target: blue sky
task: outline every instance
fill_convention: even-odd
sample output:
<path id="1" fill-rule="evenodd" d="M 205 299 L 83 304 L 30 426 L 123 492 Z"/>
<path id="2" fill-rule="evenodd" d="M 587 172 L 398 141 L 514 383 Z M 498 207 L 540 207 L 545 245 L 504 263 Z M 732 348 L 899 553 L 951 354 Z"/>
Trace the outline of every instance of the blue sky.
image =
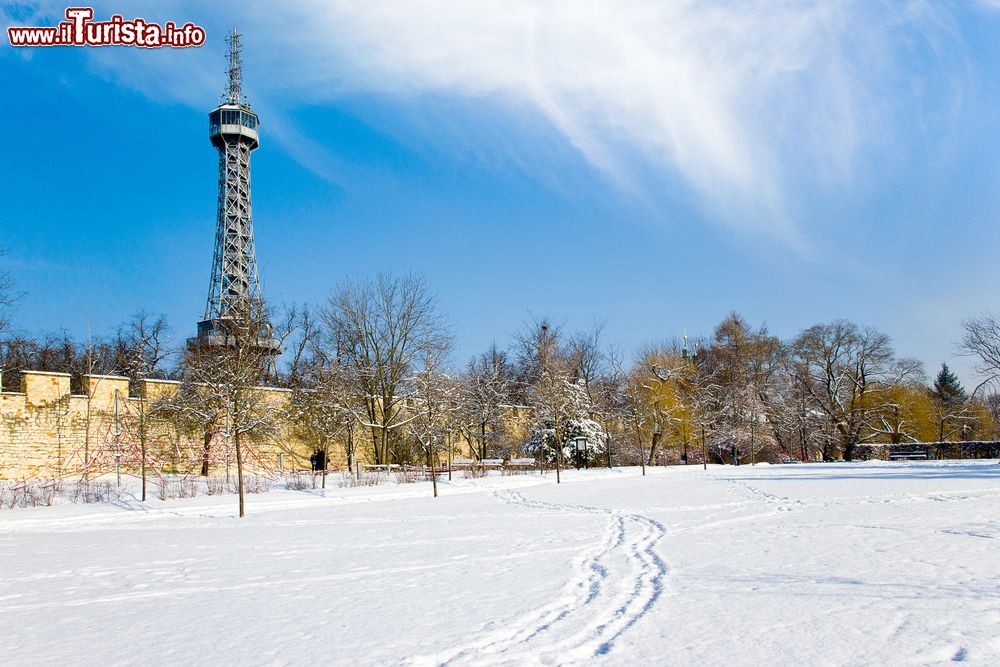
<path id="1" fill-rule="evenodd" d="M 2 261 L 26 294 L 14 316 L 24 331 L 107 332 L 140 308 L 166 314 L 178 340 L 192 334 L 205 306 L 214 231 L 217 157 L 207 138 L 207 117 L 224 86 L 223 35 L 235 21 L 244 35 L 247 92 L 262 121 L 262 145 L 253 158 L 253 194 L 258 258 L 266 296 L 277 302 L 318 304 L 341 279 L 386 270 L 426 273 L 459 337 L 458 361 L 508 338 L 530 312 L 550 314 L 574 330 L 604 319 L 608 341 L 631 350 L 652 339 L 707 334 L 731 309 L 787 338 L 813 323 L 844 317 L 887 331 L 900 354 L 922 359 L 931 375 L 945 359 L 971 381 L 966 361 L 953 356 L 962 318 L 996 307 L 1000 195 L 1000 12 L 989 2 L 554 2 L 425 2 L 309 3 L 292 0 L 278 8 L 259 3 L 129 2 L 95 4 L 97 19 L 114 13 L 205 26 L 209 41 L 199 49 L 150 51 L 130 48 L 22 50 L 0 45 L 4 138 L 0 163 L 0 245 L 9 251 Z M 3 4 L 0 19 L 7 24 L 55 25 L 63 4 Z"/>

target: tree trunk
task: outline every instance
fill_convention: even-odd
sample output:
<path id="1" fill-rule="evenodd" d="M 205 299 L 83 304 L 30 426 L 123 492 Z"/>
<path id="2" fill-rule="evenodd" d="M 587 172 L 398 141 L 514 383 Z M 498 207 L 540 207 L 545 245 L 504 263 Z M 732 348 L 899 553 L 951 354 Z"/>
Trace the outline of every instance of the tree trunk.
<path id="1" fill-rule="evenodd" d="M 373 452 L 376 466 L 385 463 L 382 459 L 382 431 L 377 427 L 372 427 L 372 440 Z"/>
<path id="2" fill-rule="evenodd" d="M 348 473 L 356 469 L 355 453 L 353 439 L 353 424 L 348 425 L 347 442 L 347 455 Z"/>
<path id="3" fill-rule="evenodd" d="M 142 502 L 146 502 L 147 492 L 147 480 L 146 469 L 147 445 L 145 411 L 144 405 L 140 402 L 139 409 L 139 432 L 141 455 L 141 496 Z"/>
<path id="4" fill-rule="evenodd" d="M 554 429 L 555 440 L 556 446 L 556 462 L 557 484 L 561 484 L 561 459 L 562 449 L 561 444 L 559 440 L 558 433 L 557 429 Z"/>
<path id="5" fill-rule="evenodd" d="M 239 517 L 243 518 L 245 514 L 244 505 L 244 481 L 243 464 L 241 444 L 241 434 L 238 429 L 235 435 L 235 441 L 237 464 L 238 487 L 239 507 Z"/>
<path id="6" fill-rule="evenodd" d="M 638 421 L 633 419 L 633 423 L 637 437 L 637 441 L 639 446 L 640 452 L 640 462 L 642 470 L 642 475 L 645 476 L 646 472 L 645 467 L 646 467 L 644 451 L 642 444 L 641 430 L 640 430 Z"/>
<path id="7" fill-rule="evenodd" d="M 653 466 L 656 454 L 658 449 L 658 445 L 661 433 L 655 432 L 652 435 L 652 441 L 648 459 L 646 465 Z"/>
<path id="8" fill-rule="evenodd" d="M 481 453 L 480 458 L 481 460 L 486 458 L 486 445 L 485 441 L 486 429 L 486 422 L 481 422 L 481 432 L 480 447 Z"/>
<path id="9" fill-rule="evenodd" d="M 432 437 L 428 444 L 428 465 L 431 472 L 433 493 L 433 497 L 437 498 L 438 494 L 435 463 L 434 460 L 433 439 Z"/>
<path id="10" fill-rule="evenodd" d="M 206 478 L 209 474 L 209 468 L 212 433 L 210 428 L 205 430 L 203 442 L 203 451 L 201 475 Z"/>
<path id="11" fill-rule="evenodd" d="M 140 434 L 141 456 L 141 496 L 142 502 L 146 502 L 147 490 L 146 459 L 146 439 L 145 434 L 141 432 Z M 139 429 L 144 429 L 141 425 Z"/>
<path id="12" fill-rule="evenodd" d="M 703 470 L 707 470 L 707 448 L 704 425 L 701 429 L 702 437 L 703 463 Z"/>

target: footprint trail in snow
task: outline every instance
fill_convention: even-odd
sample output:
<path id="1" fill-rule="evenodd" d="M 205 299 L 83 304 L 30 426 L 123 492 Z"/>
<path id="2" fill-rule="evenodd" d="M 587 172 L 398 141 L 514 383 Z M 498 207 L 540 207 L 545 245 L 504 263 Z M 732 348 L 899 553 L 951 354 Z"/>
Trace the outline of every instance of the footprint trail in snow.
<path id="1" fill-rule="evenodd" d="M 656 551 L 656 546 L 665 535 L 665 529 L 659 522 L 631 512 L 579 505 L 553 503 L 530 500 L 517 491 L 503 490 L 494 494 L 502 502 L 545 511 L 606 515 L 608 523 L 603 539 L 598 547 L 574 561 L 572 577 L 559 596 L 525 615 L 466 644 L 440 655 L 414 660 L 419 664 L 457 665 L 488 663 L 493 665 L 550 664 L 574 664 L 607 653 L 613 648 L 614 642 L 648 611 L 661 595 L 667 567 Z"/>

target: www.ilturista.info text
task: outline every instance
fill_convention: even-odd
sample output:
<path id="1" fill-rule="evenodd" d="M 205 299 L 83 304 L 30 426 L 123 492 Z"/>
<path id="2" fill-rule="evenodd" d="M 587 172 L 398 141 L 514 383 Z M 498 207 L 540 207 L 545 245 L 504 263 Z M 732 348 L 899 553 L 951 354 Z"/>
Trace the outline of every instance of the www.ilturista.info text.
<path id="1" fill-rule="evenodd" d="M 200 46 L 205 43 L 206 35 L 204 28 L 189 22 L 179 27 L 175 22 L 169 21 L 161 25 L 138 18 L 127 20 L 120 15 L 112 15 L 108 21 L 92 21 L 95 12 L 89 7 L 70 7 L 65 10 L 66 20 L 53 27 L 9 27 L 7 31 L 10 44 L 17 47 L 42 46 L 134 46 L 146 48 L 172 47 L 179 48 Z"/>

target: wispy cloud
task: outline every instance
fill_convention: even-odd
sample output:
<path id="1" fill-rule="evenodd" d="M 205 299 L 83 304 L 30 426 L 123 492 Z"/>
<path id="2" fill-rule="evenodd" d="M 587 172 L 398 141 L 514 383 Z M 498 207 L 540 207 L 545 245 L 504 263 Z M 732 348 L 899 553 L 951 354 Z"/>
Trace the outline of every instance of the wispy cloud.
<path id="1" fill-rule="evenodd" d="M 549 2 L 477 0 L 375 0 L 322 3 L 288 0 L 280 4 L 206 6 L 195 2 L 145 3 L 150 16 L 208 21 L 216 30 L 237 19 L 252 45 L 253 88 L 285 104 L 326 103 L 357 92 L 404 98 L 441 95 L 479 100 L 492 109 L 501 104 L 543 120 L 619 190 L 642 198 L 660 185 L 680 183 L 722 222 L 799 243 L 802 189 L 834 190 L 851 185 L 868 156 L 897 148 L 901 127 L 950 121 L 937 113 L 962 95 L 963 69 L 960 38 L 946 6 L 921 0 L 893 1 L 758 0 L 754 1 L 570 0 Z M 208 70 L 202 57 L 181 73 L 177 59 L 106 51 L 93 56 L 123 82 L 191 103 L 218 89 L 218 69 Z M 315 144 L 307 153 L 315 165 L 324 161 Z"/>

